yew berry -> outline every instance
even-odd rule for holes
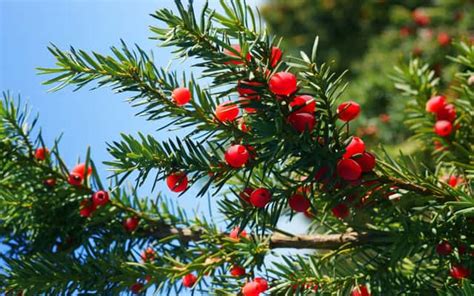
[[[352,293],[351,291],[351,296],[369,296],[371,295],[368,290],[367,286],[363,285],[359,285],[359,286],[353,288]]]
[[[436,246],[436,251],[439,255],[446,256],[452,253],[453,249],[453,248],[449,242],[445,240],[444,240]]]
[[[239,107],[230,101],[226,101],[217,106],[215,111],[215,115],[218,120],[223,122],[226,121],[232,121],[236,119],[239,114]]]
[[[197,280],[197,278],[193,273],[192,275],[191,273],[186,275],[182,278],[183,286],[189,288],[193,287]]]
[[[256,81],[246,80],[239,80],[237,86],[237,91],[239,95],[239,96],[251,99],[258,99],[259,97],[259,88],[263,87],[264,84],[260,82]]]
[[[253,191],[250,196],[250,203],[256,207],[261,208],[265,207],[270,201],[271,199],[271,193],[268,189],[262,188],[258,188]]]
[[[294,93],[297,89],[297,80],[295,75],[291,73],[287,72],[278,72],[273,75],[270,79],[269,84],[269,88],[272,93],[278,95],[284,96],[288,96]]]
[[[291,124],[294,129],[300,133],[302,133],[307,130],[307,131],[311,132],[314,128],[316,122],[315,121],[315,116],[309,113],[292,113],[294,114],[290,114],[288,118],[288,122]]]
[[[419,8],[417,9],[415,9],[412,13],[412,18],[415,23],[420,26],[426,26],[430,24],[431,20],[430,18],[423,9]]]
[[[86,175],[86,167],[85,163],[82,163],[77,165],[73,168],[72,172],[75,173],[79,174],[83,179],[90,175],[92,174],[92,167],[89,165],[88,164],[87,171],[87,176]]]
[[[339,203],[334,207],[332,209],[332,213],[335,217],[340,219],[344,219],[349,216],[350,212],[350,211],[347,205],[343,203]]]
[[[79,173],[71,172],[68,178],[68,183],[71,185],[75,186],[79,186],[81,185],[83,181],[83,177]]]
[[[242,267],[238,265],[233,265],[233,266],[230,270],[230,274],[235,277],[240,277],[246,274],[245,268]]]
[[[142,252],[140,256],[143,262],[147,262],[152,261],[155,259],[156,253],[151,247],[148,247],[147,249]]]
[[[254,280],[258,285],[259,292],[263,292],[267,290],[268,288],[268,284],[266,280],[260,277],[256,277]]]
[[[362,139],[361,139],[358,137],[353,137],[350,142],[346,147],[346,150],[344,154],[343,153],[343,158],[349,158],[355,155],[364,153],[365,149],[365,144]]]
[[[426,104],[426,106],[425,108],[427,112],[436,113],[440,111],[446,104],[446,97],[441,95],[437,96],[434,96],[429,99]]]
[[[436,120],[446,120],[452,122],[456,119],[456,113],[455,106],[452,104],[446,104],[437,111],[436,116]]]
[[[245,296],[259,296],[261,292],[259,290],[259,285],[257,282],[253,281],[249,282],[248,282],[243,286],[242,291],[242,295]]]
[[[45,160],[48,155],[49,155],[49,151],[48,149],[43,147],[40,147],[36,149],[35,154],[35,159],[41,161]]]
[[[360,114],[361,108],[359,104],[353,101],[349,101],[340,104],[337,109],[337,114],[339,119],[346,122],[354,119]]]
[[[249,188],[245,188],[239,195],[240,198],[245,201],[250,203],[250,197],[252,193],[255,190],[252,188],[247,187]]]
[[[247,238],[247,232],[244,230],[240,231],[240,227],[236,227],[229,233],[229,237],[233,239],[238,240],[241,238],[239,237]]]
[[[453,175],[449,177],[448,182],[449,186],[454,187],[455,187],[459,184],[463,182],[463,178],[462,177],[458,177]]]
[[[444,47],[449,45],[451,41],[451,37],[445,32],[440,32],[438,35],[437,40],[440,46]]]
[[[139,218],[135,216],[133,217],[129,217],[123,221],[123,225],[124,229],[128,232],[132,232],[136,230],[139,224]]]
[[[172,91],[172,98],[176,105],[181,106],[182,106],[190,102],[191,98],[191,93],[189,89],[184,87],[178,87]]]
[[[79,212],[80,216],[86,218],[90,217],[95,210],[96,210],[96,206],[94,204],[89,198],[82,200],[80,204],[80,208]]]
[[[169,189],[173,192],[182,192],[186,190],[188,185],[188,180],[187,175],[183,172],[176,172],[169,175],[166,180],[167,185]]]
[[[375,157],[372,153],[366,152],[365,152],[359,157],[354,158],[354,159],[360,166],[362,170],[362,172],[369,172],[373,170],[375,166],[376,162],[376,158]]]
[[[238,145],[233,145],[228,148],[224,156],[226,161],[228,165],[234,168],[239,168],[246,164],[249,158],[249,152],[245,146],[244,145],[240,145],[236,144]]]
[[[456,264],[452,266],[450,270],[450,275],[455,279],[459,279],[468,278],[470,275],[470,270],[462,265]]]
[[[272,47],[270,59],[271,64],[270,62],[272,68],[273,68],[278,64],[281,59],[282,55],[282,52],[280,48],[276,47]]]
[[[96,192],[92,195],[92,201],[95,206],[102,206],[108,203],[109,201],[109,193],[105,191],[101,190]]]
[[[294,113],[314,113],[316,109],[316,103],[314,97],[313,97],[309,95],[303,95],[295,97],[292,101],[291,101],[289,105]]]
[[[56,184],[56,179],[52,178],[47,178],[49,179],[44,180],[43,184],[47,187],[49,187],[50,188],[55,186]]]
[[[145,286],[141,283],[134,283],[131,287],[130,285],[130,289],[133,294],[137,294],[141,293],[144,287]]]
[[[337,167],[336,169],[339,176],[343,179],[347,181],[353,181],[359,179],[362,173],[362,169],[360,165],[355,161],[352,159],[343,159],[338,162]]]
[[[446,120],[440,120],[435,123],[434,130],[436,134],[442,137],[446,137],[450,135],[452,131],[452,123]]]
[[[241,53],[241,49],[240,45],[236,44],[232,45],[231,46],[234,50],[238,52],[238,54],[228,49],[224,49],[224,54],[230,56],[228,57],[232,57],[232,60],[228,62],[225,62],[225,64],[229,64],[240,65],[244,63],[244,61],[242,61]],[[250,61],[251,59],[251,54],[249,53],[247,53],[246,57],[247,61]]]
[[[289,200],[289,205],[294,211],[299,212],[306,212],[310,207],[310,201],[304,196],[300,194],[295,194],[291,196]]]

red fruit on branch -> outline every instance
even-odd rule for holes
[[[242,289],[242,295],[245,296],[259,296],[261,292],[259,290],[259,284],[254,281],[252,281],[245,284]]]
[[[431,20],[431,19],[422,8],[416,8],[412,13],[412,18],[415,23],[420,26],[426,26],[430,24]]]
[[[265,207],[270,201],[271,199],[271,193],[268,189],[262,188],[258,188],[253,191],[250,196],[250,203],[256,207],[261,208]]]
[[[41,161],[45,160],[48,155],[49,155],[49,151],[48,149],[43,147],[40,147],[35,150],[35,154],[34,155],[36,160]]]
[[[137,294],[141,293],[144,287],[145,286],[141,283],[134,283],[131,287],[130,285],[130,290],[133,294]]]
[[[452,277],[455,279],[461,279],[468,278],[470,275],[470,270],[467,268],[459,264],[456,264],[451,267],[450,272],[451,277]]]
[[[130,217],[126,218],[123,222],[123,227],[127,232],[131,232],[135,231],[138,227],[139,223],[139,218],[135,216],[134,217]]]
[[[436,251],[439,255],[446,256],[452,253],[453,249],[453,248],[449,242],[445,240],[444,240],[436,246]]]
[[[87,170],[87,175],[86,177],[85,170],[86,172],[86,167],[85,163],[82,163],[77,165],[73,168],[72,172],[75,173],[79,174],[83,179],[91,175],[92,173],[92,168],[89,163]]]
[[[230,101],[227,101],[222,103],[216,107],[215,115],[218,120],[223,122],[226,121],[232,121],[236,119],[239,114],[239,110],[238,106],[234,104]]]
[[[289,106],[290,106],[293,113],[314,113],[316,109],[316,103],[315,98],[309,95],[300,95],[302,96],[297,96],[290,102]]]
[[[343,159],[338,162],[336,170],[338,175],[338,176],[347,181],[354,181],[360,178],[360,177],[362,173],[362,169],[360,165],[355,161],[352,159]]]
[[[230,56],[228,57],[232,57],[232,60],[228,62],[225,62],[225,64],[230,64],[239,65],[244,64],[244,61],[242,60],[241,53],[241,49],[240,45],[237,44],[231,45],[232,48],[240,54],[236,54],[235,52],[228,49],[224,49],[224,54]],[[251,60],[251,54],[249,53],[247,53],[246,58],[247,62]]]
[[[446,137],[450,135],[452,131],[453,128],[452,123],[446,120],[440,120],[436,122],[434,128],[434,132],[438,135],[442,137]]]
[[[297,88],[297,80],[295,75],[291,73],[287,72],[278,72],[271,77],[269,83],[269,88],[272,93],[276,95],[288,96],[296,92]]]
[[[244,230],[240,231],[240,227],[236,227],[229,233],[229,237],[235,240],[239,240],[241,238],[239,237],[246,238],[247,238],[247,232]]]
[[[437,95],[439,96],[434,96],[429,99],[426,104],[425,110],[428,112],[435,113],[439,112],[446,104],[446,97],[441,95]]]
[[[263,292],[267,290],[268,288],[268,282],[264,279],[260,277],[256,277],[254,280],[258,285],[259,292]]]
[[[172,91],[172,98],[176,105],[181,106],[182,106],[190,102],[191,98],[191,93],[189,89],[184,87],[180,87],[175,89]]]
[[[250,156],[249,152],[245,146],[243,145],[232,145],[226,151],[224,156],[226,161],[228,165],[234,168],[239,168],[245,165],[247,162]]]
[[[314,115],[313,115],[309,113],[293,113],[288,117],[288,121],[292,126],[294,129],[300,133],[302,133],[307,130],[307,131],[311,132],[314,128],[316,122],[315,119]]]
[[[360,166],[362,170],[362,172],[371,172],[374,168],[376,163],[376,159],[374,155],[373,154],[368,152],[365,152],[359,157],[354,158],[354,159]]]
[[[142,252],[140,256],[143,262],[149,262],[154,260],[156,256],[156,252],[150,247],[147,248],[147,249]]]
[[[90,217],[95,210],[96,210],[96,206],[94,204],[91,199],[87,198],[87,199],[82,200],[80,204],[80,208],[79,212],[80,216],[86,218]]]
[[[443,47],[448,46],[451,42],[451,38],[448,33],[444,32],[440,32],[438,35],[437,40],[439,45]]]
[[[246,274],[245,268],[242,267],[238,265],[233,265],[233,266],[230,270],[230,274],[235,277],[240,277]]]
[[[449,186],[454,187],[455,187],[460,184],[464,181],[462,177],[458,177],[458,176],[453,175],[448,178],[448,182],[447,182]]]
[[[337,109],[337,114],[339,119],[346,122],[350,121],[356,118],[360,113],[361,109],[359,104],[353,101],[349,101],[340,104]]]
[[[332,209],[332,213],[335,217],[340,219],[344,219],[348,217],[350,213],[350,211],[347,205],[343,203],[339,203],[334,207]]]
[[[352,293],[351,291],[351,296],[369,296],[371,295],[368,290],[367,286],[363,285],[359,285],[359,286],[353,288]]]
[[[270,58],[270,64],[273,69],[277,64],[278,64],[282,57],[282,52],[280,48],[276,47],[272,47]]]
[[[362,139],[361,139],[358,137],[353,137],[350,142],[346,147],[346,150],[344,154],[343,153],[343,158],[347,159],[350,158],[355,155],[364,153],[365,151],[365,144]]]
[[[71,185],[75,186],[79,186],[81,185],[83,181],[83,177],[79,173],[71,172],[68,178],[68,183]]]
[[[191,288],[193,287],[197,280],[197,277],[193,274],[190,273],[190,274],[185,275],[182,279],[183,285],[184,287]]]
[[[99,207],[97,206],[102,206],[108,203],[109,201],[109,193],[105,191],[101,190],[96,192],[92,195],[92,201],[94,205],[94,206]]]
[[[247,187],[249,188],[245,188],[239,195],[240,198],[245,201],[249,203],[250,203],[250,197],[252,193],[254,190],[255,189],[251,188]]]
[[[447,104],[442,107],[436,112],[436,120],[446,120],[452,122],[456,119],[456,113],[455,106],[452,104]]]
[[[289,200],[289,205],[294,211],[299,212],[306,212],[310,207],[310,201],[304,196],[300,194],[295,194],[291,196]]]
[[[259,89],[263,87],[265,85],[262,83],[257,81],[245,80],[239,80],[237,86],[237,91],[239,95],[239,96],[251,99],[258,99],[259,97]]]
[[[173,192],[178,192],[176,193],[182,192],[186,190],[188,186],[188,180],[187,175],[183,172],[175,172],[171,174],[166,178],[166,182],[169,189]]]

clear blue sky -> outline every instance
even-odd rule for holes
[[[53,93],[47,93],[47,87],[40,84],[47,78],[37,75],[36,67],[53,66],[54,60],[46,49],[50,41],[65,50],[69,45],[86,50],[92,50],[103,53],[109,53],[109,46],[118,45],[121,38],[129,44],[138,43],[144,50],[153,50],[157,65],[167,65],[171,57],[169,48],[158,48],[155,41],[147,39],[151,35],[147,26],[158,23],[149,14],[162,7],[174,8],[173,0],[0,0],[0,91],[8,90],[27,99],[34,111],[40,113],[40,123],[46,143],[50,145],[60,133],[64,133],[61,144],[62,155],[69,166],[73,166],[79,157],[84,157],[88,145],[92,147],[93,157],[98,164],[101,175],[106,177],[106,169],[100,162],[109,158],[106,149],[106,143],[118,139],[121,132],[133,134],[137,132],[150,133],[163,140],[176,134],[165,131],[156,134],[157,123],[147,121],[133,115],[137,110],[132,108],[125,102],[126,94],[115,95],[107,88],[91,91],[86,89],[76,92],[69,88]],[[195,199],[192,191],[179,199],[179,204],[190,210],[208,211],[207,198]],[[162,182],[157,189],[172,196]],[[304,222],[300,221],[296,226],[297,232],[303,232]],[[218,0],[210,0],[210,5],[218,9],[219,4]],[[174,62],[173,69],[184,70],[184,66]],[[262,0],[248,0],[248,3],[257,5]],[[205,1],[195,0],[195,6],[200,7]]]

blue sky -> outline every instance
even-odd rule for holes
[[[21,94],[30,104],[34,112],[40,113],[40,124],[47,145],[51,145],[55,137],[63,133],[61,145],[62,154],[68,165],[72,167],[80,156],[84,158],[87,147],[91,146],[93,155],[102,176],[106,177],[106,168],[99,162],[109,159],[106,149],[106,143],[118,139],[121,132],[135,134],[139,132],[152,134],[160,141],[177,134],[166,131],[158,133],[154,131],[160,126],[155,122],[149,122],[133,115],[139,110],[131,108],[125,101],[127,94],[116,95],[108,87],[90,92],[86,89],[76,92],[69,88],[53,93],[47,93],[48,87],[40,85],[47,77],[38,76],[35,68],[53,66],[54,60],[46,49],[50,42],[65,50],[69,45],[88,51],[92,50],[102,53],[109,53],[109,46],[118,45],[121,38],[129,44],[137,43],[145,50],[154,52],[155,60],[158,65],[167,65],[171,57],[169,48],[158,48],[155,41],[148,39],[150,35],[148,26],[158,22],[148,15],[161,7],[174,8],[174,3],[170,0],[43,0],[0,0],[0,91],[8,90],[14,94]],[[196,199],[192,189],[189,194],[180,198],[179,204],[189,210],[207,211],[208,205],[206,198]],[[175,62],[171,68],[185,71],[185,66]],[[162,181],[157,191],[169,192]],[[219,8],[219,1],[210,0],[211,7]],[[200,7],[205,1],[195,0],[195,6]],[[260,0],[248,0],[249,4],[259,4]],[[296,227],[302,232],[304,224],[300,222]]]

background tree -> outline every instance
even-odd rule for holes
[[[58,142],[46,144],[35,127],[37,119],[28,120],[28,108],[6,92],[0,110],[1,127],[0,188],[0,236],[11,248],[1,256],[8,263],[0,277],[0,287],[8,293],[48,294],[143,292],[147,289],[165,294],[197,291],[222,295],[297,294],[381,295],[449,293],[471,295],[474,288],[471,282],[474,199],[471,192],[474,163],[472,150],[474,47],[463,43],[457,44],[457,55],[450,61],[459,65],[455,83],[450,90],[457,98],[442,96],[439,81],[430,67],[417,59],[399,67],[394,81],[400,92],[407,95],[408,126],[417,138],[433,143],[431,167],[409,156],[390,157],[382,148],[374,155],[361,139],[352,135],[349,126],[362,110],[356,101],[337,102],[346,87],[343,77],[318,60],[318,38],[309,53],[292,58],[280,50],[277,40],[268,35],[254,11],[242,1],[222,2],[223,14],[204,7],[198,11],[177,1],[177,13],[162,8],[153,15],[162,25],[151,27],[152,35],[165,47],[172,47],[177,57],[196,59],[195,65],[210,82],[204,87],[189,73],[181,75],[155,65],[150,55],[138,47],[131,49],[123,42],[120,48],[112,47],[112,56],[70,48],[68,52],[51,45],[50,50],[57,62],[54,68],[40,68],[41,73],[50,76],[45,83],[58,90],[68,86],[80,89],[89,84],[131,94],[130,103],[148,120],[171,119],[163,128],[192,128],[185,138],[161,141],[150,135],[121,135],[121,139],[108,144],[113,160],[106,163],[114,172],[108,183],[101,179],[88,151],[83,162],[71,169],[62,162]],[[140,197],[137,189],[147,181],[167,183],[172,195],[178,195],[192,187],[199,187],[198,197],[211,193],[227,223],[226,229],[204,217],[189,217],[165,197],[154,198]],[[305,234],[292,234],[278,228],[278,221],[294,218],[299,213],[305,213],[312,221]],[[316,254],[288,256],[271,263],[266,258],[278,248],[317,249]],[[128,178],[136,182],[130,189],[125,185]]]

